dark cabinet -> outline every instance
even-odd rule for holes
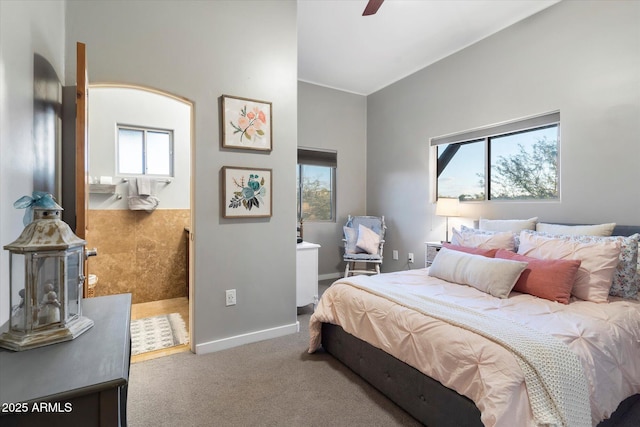
[[[0,426],[103,426],[126,426],[126,406],[130,359],[130,328],[131,294],[120,294],[83,300],[83,314],[95,322],[92,328],[74,340],[20,352],[0,351]]]

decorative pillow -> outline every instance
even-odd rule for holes
[[[514,234],[510,232],[498,232],[479,230],[462,226],[461,225],[461,230],[453,229],[451,243],[455,245],[475,248],[490,249],[505,249],[514,251],[516,247],[515,243]]]
[[[356,245],[358,249],[360,249],[370,254],[377,254],[380,242],[380,237],[377,233],[359,223],[358,232],[358,236]]]
[[[537,223],[535,231],[553,234],[570,235],[580,235],[603,236],[611,236],[616,223],[608,223],[596,225],[561,225],[557,224]]]
[[[448,249],[455,250],[467,253],[485,256],[485,257],[494,258],[496,253],[499,249],[489,249],[475,248],[460,246],[445,242],[441,245]]]
[[[509,259],[528,263],[527,267],[520,276],[513,289],[515,291],[525,293],[549,300],[565,304],[569,303],[571,291],[579,267],[582,262],[579,260],[543,260],[530,257],[503,250],[498,250],[494,258]]]
[[[518,253],[524,255],[540,259],[557,259],[582,260],[576,276],[571,293],[581,299],[596,302],[607,302],[609,292],[611,288],[613,275],[617,265],[620,253],[620,244],[616,241],[588,242],[581,242],[570,236],[547,237],[528,230],[522,230],[520,237],[520,245]]]
[[[609,295],[630,299],[637,299],[640,291],[639,258],[639,250],[640,234],[637,233],[628,237],[624,236],[575,236],[559,235],[537,232],[531,234],[555,238],[560,238],[568,240],[573,240],[584,243],[617,242],[620,246],[620,253],[616,267],[613,276]]]
[[[451,282],[468,285],[498,298],[507,298],[523,270],[528,266],[526,262],[489,258],[484,256],[466,253],[448,249],[443,247],[438,253],[428,271],[429,275]]]
[[[356,244],[357,242],[357,232],[354,228],[343,226],[343,230],[346,242],[345,248],[345,252],[353,254],[357,252]]]
[[[533,217],[525,220],[492,220],[480,218],[479,223],[479,229],[489,231],[510,231],[518,234],[523,229],[536,230],[536,224],[539,217]]]

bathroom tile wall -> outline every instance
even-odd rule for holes
[[[123,293],[132,293],[132,303],[139,303],[179,297],[187,295],[188,274],[187,265],[187,249],[188,235],[184,228],[189,226],[191,211],[178,209],[159,209],[152,212],[124,210],[88,210],[87,248],[97,248],[98,256],[89,258],[89,273],[97,275],[99,281],[94,289],[95,296],[99,296]]]

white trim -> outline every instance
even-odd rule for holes
[[[318,280],[320,280],[337,279],[342,277],[342,274],[339,272],[334,272],[336,273],[331,273],[318,275]]]
[[[230,337],[195,345],[195,354],[204,354],[227,349],[250,343],[261,341],[299,332],[299,322],[297,322],[290,324],[268,329]]]

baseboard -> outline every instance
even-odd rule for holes
[[[319,281],[333,279],[338,279],[344,276],[340,273],[339,272],[335,272],[335,273],[324,274],[320,274],[318,275],[318,279]]]
[[[257,342],[299,332],[299,321],[291,324],[235,336],[221,339],[199,344],[196,344],[195,349],[196,354],[204,354],[227,349],[250,343]]]

